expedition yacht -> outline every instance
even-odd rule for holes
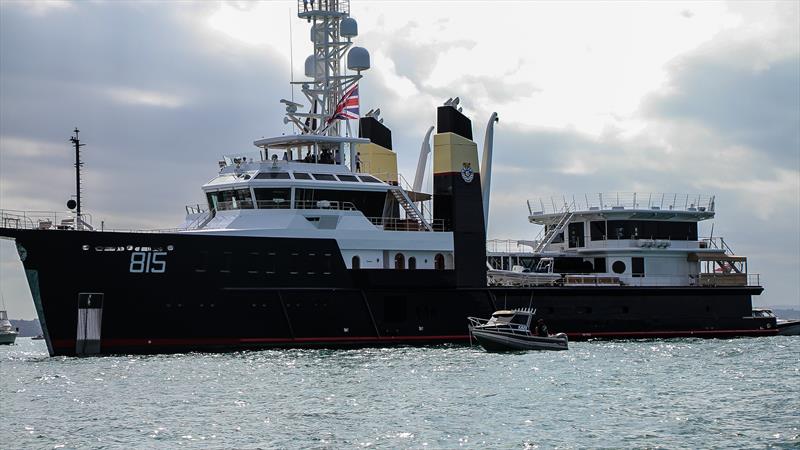
[[[530,214],[549,226],[533,259],[541,269],[550,261],[552,270],[542,270],[547,283],[508,280],[523,271],[502,270],[511,260],[489,254],[499,270],[487,267],[486,232],[495,113],[489,118],[480,167],[470,121],[454,98],[437,108],[436,135],[431,127],[425,136],[413,187],[399,175],[390,131],[377,110],[358,115],[358,81],[370,66],[369,53],[351,42],[358,34],[357,22],[349,16],[349,2],[332,0],[325,2],[298,2],[298,16],[310,23],[314,53],[305,60],[306,81],[298,82],[308,105],[284,99],[287,124],[291,123],[298,132],[254,141],[256,151],[228,155],[219,161],[219,172],[203,187],[204,203],[186,208],[186,220],[178,229],[155,232],[126,232],[92,229],[90,217],[80,211],[80,185],[75,213],[63,219],[56,215],[3,210],[0,236],[15,238],[51,356],[310,346],[418,345],[469,341],[466,317],[485,317],[500,309],[534,308],[553,330],[566,332],[570,338],[661,336],[733,336],[774,334],[774,319],[751,316],[751,297],[763,289],[758,285],[713,283],[628,283],[639,267],[633,246],[620,260],[626,266],[616,278],[601,270],[599,247],[593,255],[579,238],[589,231],[588,243],[600,245],[592,237],[601,213],[617,209]],[[432,153],[433,193],[421,193],[428,154]],[[76,170],[80,171],[80,141],[75,130]],[[604,236],[615,233],[613,221],[604,219]],[[605,239],[605,243],[639,242],[639,238]],[[350,132],[350,119],[358,119],[357,137]],[[616,272],[619,261],[606,258],[605,264]],[[561,244],[565,254],[547,256]],[[699,246],[691,254],[705,257]],[[583,216],[583,232],[576,225]]]

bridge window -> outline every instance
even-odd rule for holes
[[[397,269],[401,270],[405,269],[405,258],[403,254],[398,252],[395,256],[395,269]]]
[[[355,270],[361,269],[360,268],[360,257],[357,255],[356,255],[352,257],[352,261],[351,268]]]
[[[252,209],[254,207],[251,194],[249,189],[235,189],[209,193],[210,205],[218,210]]]
[[[310,174],[306,173],[298,172],[294,172],[294,178],[298,180],[311,180],[312,178]]]
[[[413,270],[417,268],[416,265],[416,258],[414,257],[410,257],[408,260],[408,268],[411,270]]]
[[[348,182],[358,182],[358,180],[356,176],[352,175],[345,175],[341,174],[336,176],[341,180],[339,181]]]
[[[435,255],[434,261],[434,265],[436,270],[444,270],[445,268],[445,260],[443,255],[439,253]]]
[[[291,188],[256,188],[255,191],[256,204],[258,209],[290,209],[291,192]]]
[[[256,175],[256,179],[289,179],[289,174],[286,172],[262,172]]]
[[[323,181],[337,181],[333,174],[318,174],[316,173],[312,175],[316,180]]]

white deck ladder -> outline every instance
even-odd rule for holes
[[[533,253],[540,253],[552,242],[556,235],[562,232],[575,214],[566,208],[564,212],[561,216],[555,226],[549,228],[549,229],[545,235],[535,248]]]
[[[416,206],[411,200],[406,191],[400,187],[392,187],[390,191],[400,205],[404,208],[407,217],[417,222],[419,226],[427,231],[433,231],[431,225],[423,218],[422,214]]]

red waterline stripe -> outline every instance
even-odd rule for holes
[[[321,343],[334,342],[392,342],[438,340],[469,340],[469,335],[440,335],[438,336],[391,336],[373,337],[369,336],[335,337],[281,338],[203,338],[181,339],[146,339],[142,338],[132,339],[101,339],[101,346],[144,346],[148,345],[163,346],[188,345],[225,345],[255,343],[312,343],[317,342]],[[57,348],[70,348],[75,346],[76,340],[63,339],[53,341],[53,346]]]

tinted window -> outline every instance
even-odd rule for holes
[[[606,221],[590,221],[590,229],[591,241],[597,241],[604,240],[606,235]]]
[[[352,190],[319,189],[303,188],[295,188],[295,194],[296,208],[316,209],[318,201],[325,200],[330,201],[333,205],[337,205],[347,209],[351,205],[361,212],[367,217],[382,217],[386,196],[386,192],[375,192]]]
[[[316,180],[325,181],[336,181],[336,178],[331,174],[313,174],[313,176]]]
[[[568,232],[569,242],[568,244],[570,248],[579,247],[585,247],[584,226],[584,222],[577,222],[575,223],[570,223],[568,226]]]
[[[676,240],[697,240],[697,222],[640,221],[632,220],[627,221],[617,220],[609,220],[607,223],[608,235],[608,239],[653,239]],[[592,235],[594,240],[594,223],[593,221]]]
[[[358,182],[358,178],[356,176],[350,175],[337,175],[340,181],[353,182]]]
[[[362,182],[375,183],[380,183],[381,181],[371,176],[360,176],[358,177]]]
[[[644,257],[632,257],[632,275],[635,277],[643,277],[645,274],[644,261]]]
[[[612,269],[614,273],[621,274],[625,272],[626,268],[626,266],[624,262],[620,261],[615,261],[612,265]]]
[[[217,205],[216,204],[218,210],[244,209],[251,209],[254,207],[250,191],[249,189],[237,189],[235,190],[220,191],[216,193]]]
[[[273,189],[267,188],[254,188],[255,193],[257,208],[262,209],[286,209],[290,208],[291,192],[290,188],[277,188]]]
[[[294,173],[294,178],[300,180],[310,180],[312,179],[311,175],[307,173],[295,172]]]
[[[256,179],[289,179],[289,174],[286,172],[264,172],[257,174]]]

